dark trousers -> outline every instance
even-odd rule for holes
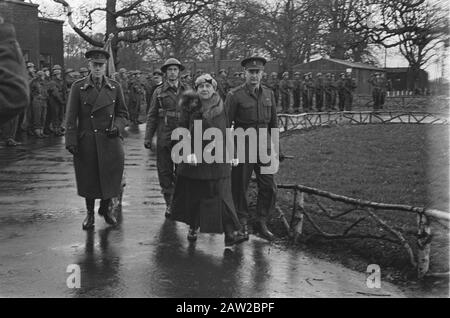
[[[316,103],[316,107],[317,111],[321,111],[323,107],[323,91],[319,91],[315,93]]]
[[[17,131],[19,119],[19,115],[9,121],[3,124],[1,128],[3,137],[6,140],[11,139],[15,139]]]
[[[47,111],[47,104],[45,100],[39,99],[34,99],[32,103],[32,109],[33,125],[33,129],[43,129],[45,124],[46,117]]]
[[[331,92],[326,92],[325,95],[325,105],[327,110],[329,110],[333,108],[332,103],[332,96]]]
[[[378,110],[383,108],[385,100],[385,93],[380,90],[376,90],[375,88],[372,93],[374,105],[374,110]]]
[[[61,118],[63,117],[64,108],[64,104],[52,103],[50,105],[49,111],[50,117],[50,121],[54,130],[59,130],[62,124]]]
[[[240,164],[232,169],[232,189],[233,199],[236,209],[237,214],[240,220],[248,220],[249,215],[247,197],[247,192],[249,184],[253,171],[255,171],[258,189],[256,212],[258,218],[263,220],[267,218],[272,210],[275,208],[276,198],[276,192],[277,190],[273,175],[269,174],[261,174],[261,165],[254,163],[243,163],[245,164]]]
[[[303,110],[306,112],[310,111],[312,107],[312,94],[308,93],[309,92],[304,92],[302,96],[303,98]]]
[[[157,169],[159,181],[161,187],[161,191],[166,199],[172,195],[174,191],[174,187],[176,179],[176,167],[172,160],[171,156],[171,152],[172,146],[166,140],[165,142],[158,140],[157,143]]]
[[[340,111],[344,111],[345,107],[345,94],[343,92],[339,92],[338,97],[339,95],[339,100],[338,104],[339,108]]]
[[[294,110],[299,111],[300,111],[301,107],[301,99],[302,93],[299,91],[294,91],[293,96],[294,104],[293,106]]]

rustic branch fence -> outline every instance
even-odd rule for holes
[[[277,205],[276,209],[278,216],[292,240],[296,242],[303,233],[304,222],[309,222],[317,233],[322,237],[329,239],[375,239],[388,241],[400,245],[408,256],[410,265],[417,271],[418,278],[429,276],[448,276],[450,272],[442,273],[430,273],[430,256],[432,236],[431,221],[435,222],[444,227],[448,230],[450,222],[449,213],[437,210],[398,204],[389,204],[369,201],[344,196],[302,185],[294,184],[278,184],[278,188],[293,191],[293,198],[291,220],[287,219],[281,208]],[[350,112],[307,113],[295,115],[280,114],[278,117],[280,129],[284,132],[302,129],[309,129],[344,124],[392,124],[396,123],[433,124],[449,125],[447,115],[441,114],[422,112],[388,111],[375,112],[359,111]],[[416,231],[417,255],[414,255],[413,249],[403,234],[379,215],[383,211],[389,211],[397,213],[408,213],[416,215],[417,233]],[[314,220],[312,213],[305,208],[305,199],[308,195],[308,201],[316,205],[330,220],[335,220],[356,211],[361,216],[338,234],[328,233],[321,228]],[[368,218],[372,220],[382,228],[386,234],[380,236],[367,234],[356,234],[353,230],[363,221]],[[342,203],[350,207],[343,212],[335,213],[330,211],[319,201],[318,197]]]

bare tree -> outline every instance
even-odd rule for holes
[[[213,0],[165,0],[166,4],[176,2],[183,3],[185,7],[185,11],[179,13],[171,16],[164,15],[161,7],[156,0],[126,0],[120,2],[116,0],[105,0],[105,7],[96,7],[87,12],[86,19],[75,23],[72,18],[73,10],[69,3],[64,0],[54,0],[54,2],[60,3],[66,8],[69,23],[73,30],[82,38],[93,46],[102,47],[110,34],[114,35],[112,42],[113,55],[117,55],[117,51],[121,42],[136,43],[146,39],[152,39],[156,36],[154,32],[156,27],[196,14],[209,4]],[[93,24],[93,15],[102,11],[105,15],[106,30],[104,40],[100,41],[93,39],[85,30]],[[128,23],[131,19],[134,23]]]

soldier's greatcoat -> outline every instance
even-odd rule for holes
[[[106,132],[114,126],[122,132],[128,120],[128,111],[126,107],[122,90],[118,82],[104,77],[102,88],[98,91],[93,82],[91,76],[75,82],[72,86],[67,106],[66,123],[66,146],[77,146],[79,151],[74,157],[74,162],[78,193],[82,197],[94,199],[109,199],[119,195],[121,188],[121,183],[124,166],[124,152],[121,137],[109,137]]]

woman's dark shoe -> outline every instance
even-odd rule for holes
[[[187,238],[189,242],[195,242],[197,239],[197,230],[193,228],[190,228],[188,233]]]
[[[86,230],[94,228],[95,224],[95,215],[94,211],[88,211],[85,219],[82,224],[83,231],[84,230]]]
[[[240,233],[235,234],[231,233],[225,233],[225,246],[228,247],[239,244],[249,239],[242,234]]]

